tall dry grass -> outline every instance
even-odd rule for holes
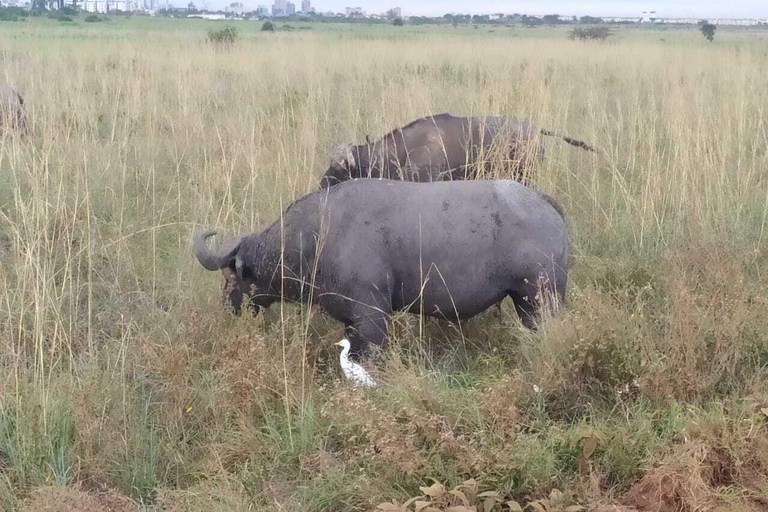
[[[384,38],[361,33],[246,34],[228,53],[206,46],[202,24],[160,32],[137,22],[120,28],[66,29],[32,25],[0,34],[3,77],[25,94],[31,134],[26,140],[7,133],[0,141],[0,415],[0,502],[10,508],[31,488],[48,484],[114,487],[142,502],[185,503],[185,508],[368,509],[379,500],[404,497],[429,475],[459,482],[469,475],[510,496],[545,495],[555,486],[570,486],[583,499],[599,499],[638,480],[697,414],[677,415],[678,402],[707,410],[712,400],[766,401],[765,261],[768,151],[766,116],[768,77],[764,43],[675,44],[629,39],[606,45],[573,43],[556,33],[549,39],[456,36],[447,32]],[[533,334],[520,331],[511,309],[461,329],[431,322],[423,334],[412,317],[395,318],[393,348],[378,371],[385,386],[379,397],[350,396],[340,385],[330,341],[338,338],[339,326],[300,308],[281,306],[257,318],[232,319],[219,310],[219,278],[202,270],[191,255],[190,234],[201,225],[246,232],[273,220],[290,201],[316,188],[334,145],[377,136],[418,117],[444,111],[465,115],[500,114],[530,118],[540,126],[585,140],[599,148],[594,156],[552,140],[534,178],[535,185],[559,199],[567,211],[575,255],[568,313]],[[592,488],[579,483],[576,451],[569,437],[589,427],[603,435]],[[739,446],[754,475],[767,475],[768,461]],[[625,404],[615,393],[638,380],[640,403]],[[759,493],[745,478],[737,484]]]

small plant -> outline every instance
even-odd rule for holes
[[[604,41],[614,34],[608,27],[597,27],[585,28],[577,27],[570,31],[569,35],[569,39],[574,40],[586,41],[589,40]]]
[[[275,25],[270,21],[265,21],[262,26],[261,29],[263,31],[274,32],[275,30]]]
[[[455,512],[465,512],[476,511],[489,512],[494,508],[501,509],[496,506],[502,503],[501,495],[495,492],[488,492],[478,493],[478,483],[473,479],[469,479],[450,491],[441,483],[435,480],[432,486],[418,488],[423,495],[411,499],[402,505],[395,502],[386,502],[378,505],[377,510],[383,512],[405,512],[427,510],[438,512],[448,510]]]
[[[453,489],[449,490],[439,481],[434,481],[434,485],[419,488],[423,495],[412,498],[401,505],[396,502],[387,502],[377,505],[377,511],[384,512],[409,512],[413,511],[448,512],[488,512],[506,510],[513,512],[520,512],[524,510],[545,511],[584,512],[585,508],[579,505],[567,505],[573,501],[567,494],[556,489],[552,490],[548,498],[530,502],[525,508],[515,501],[505,501],[500,493],[494,491],[478,492],[479,484],[473,479],[469,479]]]
[[[48,14],[48,18],[56,20],[60,22],[72,22],[73,20],[74,19],[70,16],[64,13],[60,12],[51,12]]]
[[[228,49],[235,44],[239,36],[236,28],[231,26],[216,30],[211,28],[208,32],[207,42],[213,45],[219,49]]]
[[[699,22],[699,27],[702,34],[709,42],[713,42],[717,26],[711,23],[707,20],[703,20]]]
[[[87,16],[84,20],[84,22],[89,23],[93,23],[102,22],[106,20],[106,19],[94,14]]]
[[[14,7],[0,7],[0,21],[8,21],[13,22],[18,21],[20,16],[24,16],[26,14],[20,8]]]
[[[402,18],[400,17],[398,17],[393,20],[393,25],[397,27],[400,27],[404,25],[404,22]]]

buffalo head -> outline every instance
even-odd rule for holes
[[[240,254],[244,236],[240,236],[236,238],[217,253],[211,251],[206,244],[207,239],[217,233],[213,230],[198,232],[195,236],[194,243],[195,255],[203,267],[211,271],[221,270],[224,280],[223,301],[225,305],[231,307],[236,314],[240,313],[244,305],[250,305],[256,314],[260,307],[270,305],[268,300],[259,300],[255,278],[247,268]]]
[[[341,182],[360,177],[360,173],[354,153],[354,146],[348,145],[343,146],[339,146],[332,157],[330,165],[323,177],[320,184],[322,189],[326,189]]]

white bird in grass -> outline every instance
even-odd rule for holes
[[[356,387],[375,387],[378,385],[362,366],[350,360],[348,356],[351,346],[349,339],[344,339],[334,344],[343,348],[340,355],[340,364],[346,378]]]

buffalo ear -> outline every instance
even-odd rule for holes
[[[242,280],[246,271],[244,261],[239,255],[235,254],[229,259],[227,263],[222,269],[222,271],[226,271],[231,277],[237,276],[238,279]]]

